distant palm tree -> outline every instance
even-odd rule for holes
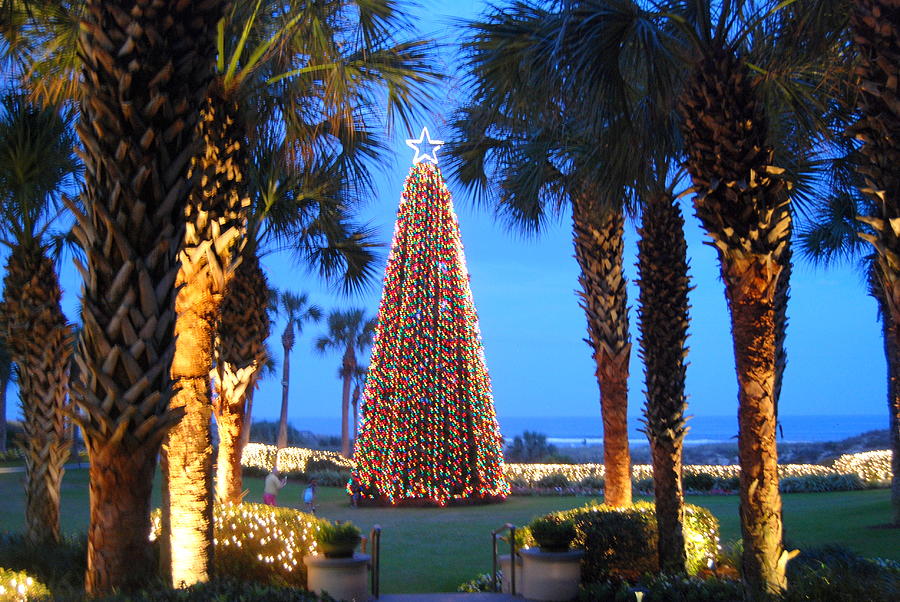
[[[332,311],[328,318],[328,333],[318,338],[315,345],[318,352],[335,351],[342,352],[342,360],[338,373],[343,382],[342,395],[342,454],[346,457],[350,457],[349,413],[351,386],[359,371],[359,359],[357,354],[365,354],[372,343],[376,322],[376,318],[366,318],[364,309],[353,309],[345,311]]]
[[[68,370],[72,349],[72,326],[67,321],[60,306],[61,290],[53,263],[49,256],[53,242],[47,231],[59,215],[62,191],[73,183],[78,167],[74,152],[75,139],[73,111],[36,107],[20,95],[7,95],[0,107],[0,241],[10,248],[3,285],[3,301],[0,310],[2,337],[17,370],[24,421],[26,472],[26,530],[31,541],[59,541],[59,501],[61,480],[72,443],[65,413],[68,407]],[[8,382],[9,372],[7,363],[2,384],[4,390]]]
[[[281,337],[283,348],[282,381],[282,399],[278,433],[276,445],[279,450],[287,446],[287,429],[290,371],[290,355],[295,343],[295,328],[297,335],[301,334],[305,323],[312,322],[318,322],[322,316],[322,312],[318,305],[309,304],[307,294],[296,294],[288,291],[278,293],[278,302],[279,312],[285,316],[286,323]]]
[[[352,437],[355,443],[358,435],[359,417],[359,407],[361,399],[361,395],[365,382],[368,371],[368,366],[358,366],[354,375],[354,386],[351,401],[353,412],[353,432]]]

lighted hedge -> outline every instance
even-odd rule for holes
[[[651,502],[639,502],[624,508],[617,508],[594,502],[582,507],[556,513],[556,516],[572,519],[576,527],[575,546],[584,549],[585,555],[582,564],[582,577],[585,584],[605,579],[612,575],[624,578],[635,579],[647,573],[658,573],[659,569],[657,550],[658,530],[654,506]],[[708,566],[719,554],[719,523],[708,509],[685,503],[684,531],[688,573],[693,574]]]
[[[0,602],[23,602],[31,600],[43,600],[50,599],[51,593],[47,587],[33,578],[23,571],[16,571],[0,568]]]
[[[251,503],[233,504],[217,504],[214,509],[215,569],[218,574],[244,581],[253,581],[281,586],[306,588],[306,568],[302,560],[305,555],[316,553],[315,533],[320,520],[314,516],[292,509]],[[158,509],[153,512],[151,540],[158,538],[161,530],[160,513]]]
[[[891,451],[885,450],[843,455],[830,466],[811,464],[784,464],[779,466],[780,477],[826,476],[844,474],[854,474],[867,483],[884,483],[891,480]],[[242,460],[243,466],[271,470],[277,455],[280,469],[284,472],[305,472],[308,463],[318,461],[330,462],[349,469],[353,467],[353,461],[335,452],[297,448],[284,448],[278,452],[275,446],[252,443],[246,446]],[[504,465],[504,474],[509,481],[523,483],[530,487],[536,486],[540,479],[553,475],[563,475],[572,483],[578,483],[587,478],[604,479],[604,466],[600,464],[508,464]],[[739,465],[684,465],[684,475],[704,475],[723,480],[738,477],[740,473]],[[652,478],[652,465],[632,465],[632,478],[636,481]]]

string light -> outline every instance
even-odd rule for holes
[[[412,167],[404,186],[385,274],[382,298],[364,394],[363,415],[355,452],[357,463],[350,482],[359,486],[361,496],[392,504],[405,500],[422,500],[442,506],[452,500],[503,499],[510,491],[503,473],[503,440],[497,423],[475,307],[470,290],[458,225],[450,194],[437,165],[423,160]]]

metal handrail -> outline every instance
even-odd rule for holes
[[[376,524],[373,527],[370,533],[371,549],[371,590],[373,598],[378,598],[380,594],[380,556],[381,526]]]
[[[500,592],[500,584],[498,578],[498,536],[505,531],[509,531],[510,559],[510,593],[516,596],[516,559],[517,551],[515,534],[517,527],[511,523],[507,523],[491,532],[492,540],[493,567],[492,578],[493,588],[495,592]]]

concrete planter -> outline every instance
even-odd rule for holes
[[[502,576],[501,592],[505,593],[512,593],[510,580],[512,573],[511,569],[510,554],[499,555],[498,559]],[[516,563],[515,588],[515,593],[521,596],[523,589],[523,561],[521,555],[517,554]]]
[[[307,584],[309,590],[318,594],[325,592],[337,600],[360,602],[372,599],[369,593],[369,566],[371,558],[368,554],[357,554],[350,558],[327,558],[320,555],[316,556],[310,555],[304,557],[303,561],[307,567]]]
[[[562,552],[543,552],[536,548],[528,548],[520,551],[523,561],[523,578],[521,594],[527,599],[531,600],[560,602],[571,600],[577,597],[581,574],[581,567],[580,563],[584,553],[580,550],[573,550]]]

